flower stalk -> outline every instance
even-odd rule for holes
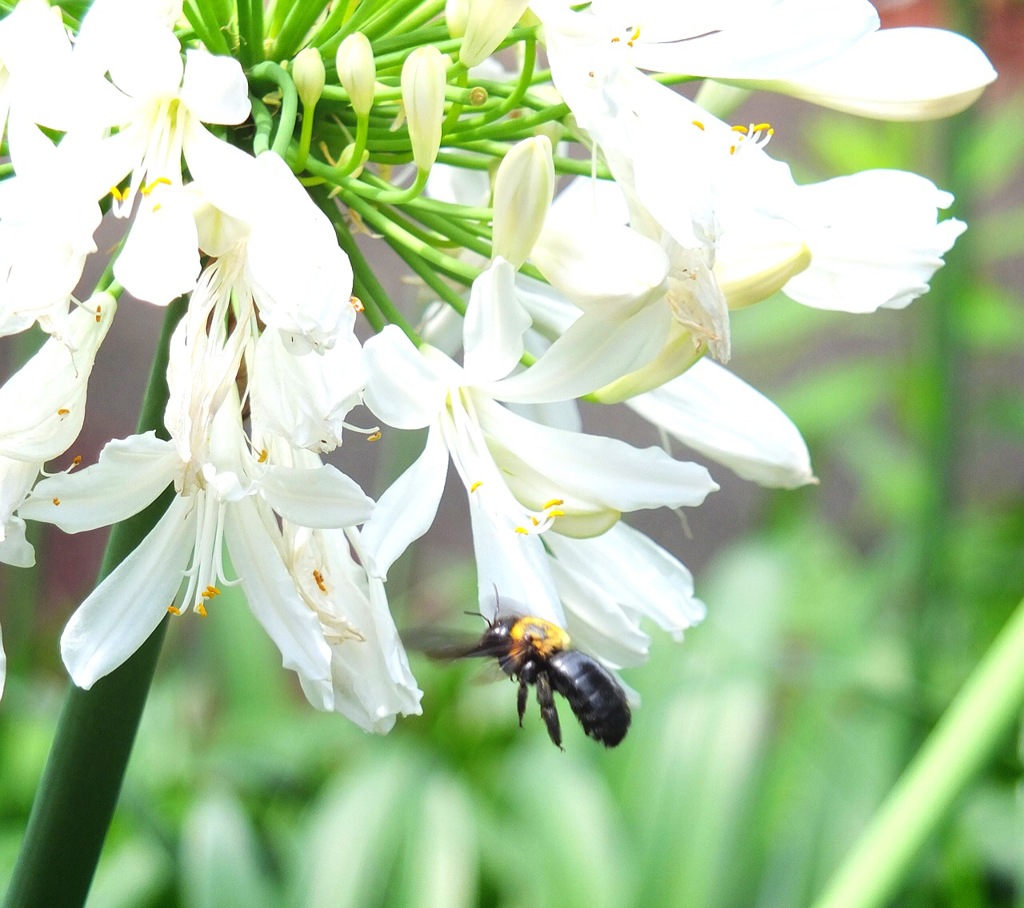
[[[831,881],[813,908],[874,908],[891,903],[913,860],[975,775],[1007,735],[1024,707],[1024,608],[1022,601],[936,726]]]
[[[69,684],[49,758],[35,798],[25,836],[4,902],[5,908],[37,905],[70,908],[84,904],[119,793],[166,630],[166,619],[130,659],[88,691]],[[166,375],[171,334],[185,312],[187,300],[181,299],[168,307],[140,415],[139,431],[163,430],[162,418],[168,395]],[[99,580],[111,573],[156,523],[169,502],[168,494],[134,517],[113,527],[99,573]]]

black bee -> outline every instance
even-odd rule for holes
[[[631,715],[625,692],[611,673],[592,657],[572,647],[569,635],[560,626],[533,616],[509,615],[488,622],[488,628],[477,643],[464,647],[428,648],[428,654],[443,657],[495,657],[503,671],[519,683],[517,704],[520,727],[525,713],[529,685],[535,685],[538,703],[551,740],[561,748],[562,738],[559,719],[553,695],[556,691],[566,699],[586,734],[608,747],[614,747],[624,738],[630,725]]]

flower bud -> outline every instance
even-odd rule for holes
[[[451,38],[459,38],[464,37],[469,16],[470,0],[447,0],[445,10],[446,23]]]
[[[376,74],[373,52],[368,38],[362,32],[356,32],[347,36],[340,44],[336,56],[336,68],[341,84],[349,96],[351,105],[356,114],[361,117],[368,115],[373,105]]]
[[[469,0],[469,11],[465,26],[465,33],[458,60],[467,68],[478,65],[498,47],[522,16],[529,4],[529,0]]]
[[[553,195],[555,177],[550,142],[546,136],[538,136],[519,142],[503,159],[497,171],[494,188],[493,255],[503,257],[517,269],[525,262],[541,232]]]
[[[449,60],[434,45],[425,45],[415,49],[406,59],[401,72],[401,89],[414,160],[418,170],[429,171],[435,160],[440,147],[444,110],[447,67]]]
[[[311,47],[306,47],[295,58],[292,65],[292,75],[298,94],[305,108],[314,108],[322,95],[326,80],[324,63],[318,51]]]

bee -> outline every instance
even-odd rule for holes
[[[554,696],[556,692],[564,697],[587,735],[609,747],[618,745],[627,733],[632,718],[625,692],[612,674],[591,656],[572,647],[569,635],[559,626],[538,617],[511,614],[491,621],[480,640],[468,646],[450,646],[428,649],[428,655],[452,658],[485,657],[497,658],[500,668],[519,684],[517,703],[519,723],[522,727],[530,686],[534,685],[541,714],[552,742],[561,749],[562,734]]]

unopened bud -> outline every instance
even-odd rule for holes
[[[529,5],[529,0],[468,0],[469,10],[465,23],[465,32],[458,60],[467,68],[476,66],[489,56],[505,39],[512,28],[520,19]]]
[[[318,51],[311,47],[306,47],[295,58],[292,65],[292,75],[298,93],[304,107],[310,108],[315,107],[322,95],[326,80],[324,63]]]
[[[448,58],[432,45],[424,45],[415,49],[406,59],[401,72],[401,90],[414,160],[418,171],[428,171],[432,167],[440,147],[444,110]]]
[[[551,145],[546,136],[538,136],[521,141],[504,157],[497,171],[494,188],[493,255],[505,258],[517,269],[525,262],[542,230],[553,196],[555,178]]]
[[[464,36],[470,12],[470,0],[447,0],[445,10],[446,23],[451,38],[460,38]]]
[[[369,39],[362,32],[354,32],[346,37],[339,45],[336,56],[336,65],[339,81],[349,96],[351,105],[357,116],[368,116],[373,104],[376,76],[375,60]]]

